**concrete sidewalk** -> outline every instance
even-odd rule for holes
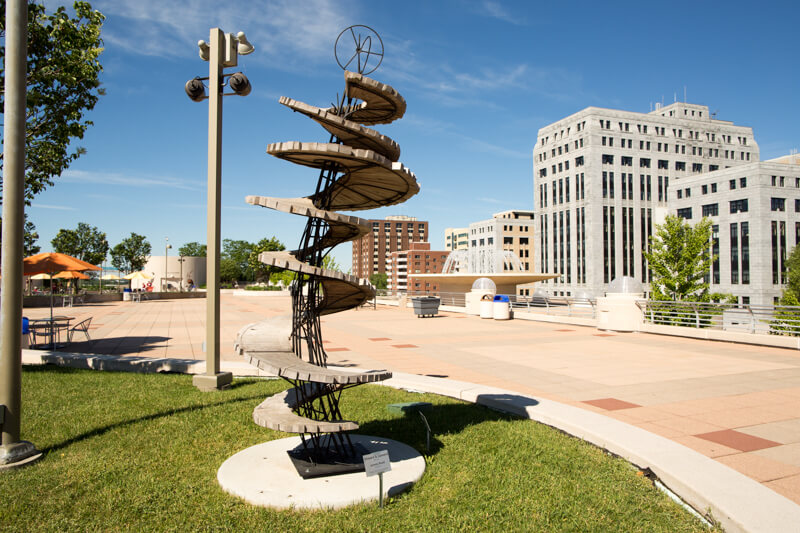
[[[793,501],[800,504],[800,353],[791,350],[642,334],[607,334],[593,328],[515,320],[503,322],[452,313],[425,319],[416,318],[411,310],[379,306],[377,310],[361,309],[324,317],[322,328],[330,364],[371,368],[386,368],[398,372],[456,380],[516,392],[527,396],[556,401],[627,423],[687,447],[745,475]],[[139,303],[121,302],[56,309],[55,314],[75,317],[75,321],[92,316],[91,342],[75,342],[68,351],[142,358],[176,358],[200,362],[203,358],[205,300],[158,300]],[[268,292],[259,296],[224,294],[222,298],[223,359],[235,372],[248,369],[232,351],[234,335],[243,325],[289,311],[289,297]],[[32,318],[49,315],[49,309],[26,309],[25,315]]]

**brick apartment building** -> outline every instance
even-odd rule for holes
[[[438,284],[414,279],[414,274],[441,273],[445,262],[450,252],[446,250],[442,251],[431,251],[429,242],[412,242],[407,250],[396,251],[391,253],[387,273],[387,289],[395,291],[411,291],[415,292],[426,291],[434,292],[438,291]]]
[[[370,220],[373,231],[352,243],[352,262],[353,274],[360,278],[367,278],[375,273],[387,273],[387,267],[391,259],[392,252],[409,249],[412,242],[428,242],[428,221],[418,221],[416,217],[400,216],[390,216],[380,220]]]

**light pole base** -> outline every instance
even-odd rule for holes
[[[41,458],[43,454],[31,443],[27,441],[21,441],[16,443],[0,446],[0,471],[12,469],[26,466],[35,462]]]
[[[232,382],[233,377],[231,372],[221,372],[213,375],[201,374],[195,375],[193,378],[193,385],[202,391],[207,392],[217,390],[223,390],[229,388]]]

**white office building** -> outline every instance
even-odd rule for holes
[[[734,294],[744,304],[772,305],[781,295],[785,279],[784,264],[793,247],[800,243],[800,165],[781,163],[781,159],[747,164],[686,179],[670,192],[669,205],[677,214],[693,224],[708,216],[712,221],[712,254],[718,258],[712,263],[709,279],[711,291]]]
[[[534,151],[534,203],[536,211],[535,236],[536,250],[533,271],[562,274],[559,278],[544,282],[540,285],[549,295],[572,296],[582,292],[601,297],[613,279],[629,276],[649,285],[648,270],[642,253],[656,224],[661,223],[668,212],[677,212],[671,201],[677,198],[677,190],[684,189],[698,177],[759,161],[759,151],[751,129],[711,117],[707,106],[676,102],[648,113],[642,113],[589,107],[539,130]]]
[[[468,228],[469,234],[469,243],[468,250],[471,266],[474,272],[488,273],[499,273],[515,271],[531,271],[533,266],[534,234],[534,211],[510,210],[494,214],[492,218],[470,224]],[[509,256],[514,256],[519,259],[519,264],[514,260]]]

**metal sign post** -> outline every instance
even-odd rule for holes
[[[378,475],[379,477],[379,507],[383,509],[383,473],[391,471],[391,464],[388,450],[381,450],[376,452],[369,454],[363,456],[365,471],[367,477]]]

